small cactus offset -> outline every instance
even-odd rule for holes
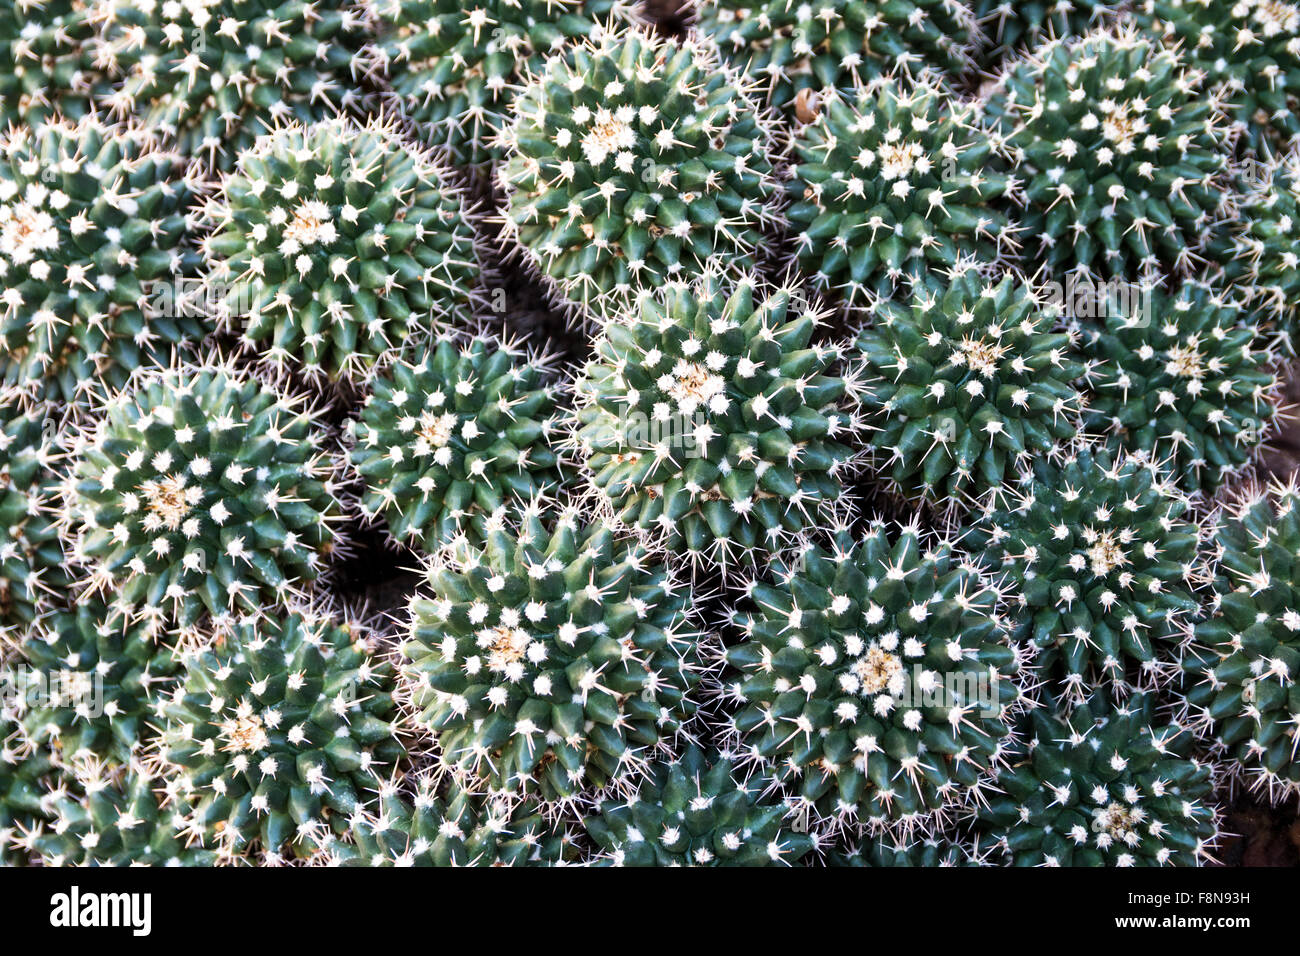
[[[1293,480],[1250,490],[1217,517],[1214,544],[1218,566],[1209,615],[1195,627],[1193,648],[1185,662],[1188,686],[1185,701],[1188,717],[1198,729],[1211,735],[1214,751],[1222,755],[1231,776],[1277,800],[1300,790],[1300,763],[1297,759],[1300,692],[1294,676],[1300,669],[1300,578],[1294,561],[1300,548],[1300,490]]]
[[[1173,294],[1145,287],[1126,297],[1101,299],[1097,321],[1080,320],[1079,353],[1089,361],[1086,423],[1091,431],[1110,438],[1125,450],[1169,470],[1180,488],[1193,495],[1209,494],[1250,464],[1277,423],[1280,382],[1270,336],[1257,323],[1256,316],[1215,288],[1188,282]]]
[[[545,356],[532,356],[518,347],[485,336],[441,338],[416,364],[398,364],[373,381],[359,418],[350,423],[351,463],[363,481],[362,513],[383,518],[393,536],[433,552],[462,533],[482,538],[484,521],[512,506],[558,488],[563,476],[555,450],[558,432],[555,386],[549,383]]]
[[[718,63],[716,52],[708,42],[665,40],[632,28],[612,31],[554,56],[526,80],[513,106],[513,120],[503,133],[505,157],[498,174],[505,195],[505,235],[568,301],[602,318],[671,280],[687,280],[709,266],[751,266],[768,230],[779,222],[779,188],[773,167],[777,145],[772,127],[739,78]]]
[[[690,287],[673,284],[659,296],[643,298],[629,315],[607,325],[594,342],[594,355],[575,384],[574,442],[596,500],[623,524],[693,563],[743,569],[798,544],[803,536],[845,511],[847,474],[854,455],[849,443],[856,429],[852,397],[853,382],[832,371],[842,350],[812,341],[825,316],[787,288],[772,290],[745,276],[729,291],[725,282],[710,275]]]
[[[1070,335],[1058,330],[1060,307],[1046,292],[1007,273],[994,283],[967,270],[948,285],[918,288],[908,304],[880,302],[871,325],[860,334],[856,346],[862,409],[871,463],[898,493],[953,507],[976,500],[1004,486],[1035,457],[1077,434],[1083,397],[1074,383],[1087,371],[1073,350]]]
[[[11,629],[28,626],[47,609],[67,582],[63,548],[52,507],[56,484],[55,409],[50,405],[30,403],[30,395],[12,388],[0,388],[0,528],[6,533],[0,540],[0,638]]]
[[[1066,719],[1041,709],[1033,714],[1025,749],[997,779],[996,791],[976,814],[976,829],[1005,855],[1007,866],[1198,866],[1212,860],[1218,834],[1219,812],[1214,802],[1211,767],[1185,753],[1193,738],[1189,729],[1156,712],[1153,697],[1140,694],[1120,704],[1090,703],[1078,708]]]
[[[1126,27],[1048,43],[1007,69],[992,97],[1016,156],[1027,202],[1022,218],[1023,238],[1036,262],[1063,275],[1070,273],[1132,279],[1198,272],[1206,233],[1227,217],[1228,124],[1221,99],[1205,90],[1204,75],[1156,40]]]
[[[161,627],[195,625],[206,615],[221,615],[230,610],[254,613],[279,604],[318,577],[340,540],[335,524],[342,518],[334,463],[325,449],[317,415],[302,396],[284,396],[229,366],[182,367],[144,377],[108,400],[94,424],[72,441],[73,470],[65,489],[63,518],[76,537],[72,552],[84,569],[81,579],[88,590],[105,592],[115,614]]]
[[[501,159],[499,136],[509,120],[510,109],[521,77],[569,44],[599,35],[629,15],[620,0],[478,0],[468,5],[458,0],[369,0],[368,17],[377,36],[367,51],[376,71],[385,77],[400,111],[417,124],[426,142],[446,148],[458,165],[479,166]]]
[[[213,231],[203,242],[209,266],[204,282],[219,305],[221,322],[264,362],[276,370],[301,367],[309,376],[353,381],[406,345],[427,338],[439,322],[466,322],[479,276],[470,208],[448,171],[421,150],[405,142],[393,119],[372,119],[364,125],[340,118],[308,127],[292,124],[268,134],[240,154],[236,171],[225,178],[219,195],[205,212]]]
[[[760,780],[738,781],[730,758],[691,747],[679,759],[655,765],[635,792],[603,801],[598,815],[593,814],[586,822],[587,829],[601,849],[596,865],[631,866],[739,866],[794,865],[816,846],[816,838],[808,832],[798,832],[786,818],[787,809],[780,801],[764,799]]]
[[[844,90],[883,73],[920,73],[928,67],[955,77],[969,67],[977,29],[973,11],[965,0],[910,0],[882,3],[871,0],[819,0],[818,4],[791,0],[693,0],[694,31],[715,41],[725,57],[757,82],[772,105],[797,111],[806,103],[806,91],[817,93],[837,88]]]
[[[173,692],[158,701],[159,736],[153,760],[160,769],[167,796],[184,808],[186,842],[198,842],[230,863],[255,852],[270,861],[314,854],[347,829],[347,821],[403,758],[404,746],[396,731],[391,667],[374,639],[360,624],[336,622],[330,615],[300,608],[255,619],[239,619],[220,629],[209,646],[185,656],[183,676]]]
[[[731,722],[739,760],[767,770],[799,809],[834,826],[890,831],[906,837],[942,824],[963,807],[986,798],[990,774],[1007,759],[1014,713],[1024,704],[1019,654],[1008,638],[997,584],[943,541],[926,539],[914,524],[892,531],[879,522],[860,540],[842,531],[828,547],[811,547],[792,562],[775,561],[768,579],[755,579],[745,588],[746,600],[731,616],[741,639],[726,651],[732,672],[724,676],[724,695],[735,706]]]
[[[993,261],[1017,249],[1016,226],[994,202],[1010,193],[1014,180],[999,137],[981,128],[975,105],[957,101],[928,76],[914,82],[886,77],[826,98],[812,120],[798,129],[793,147],[798,160],[788,185],[793,201],[787,213],[796,237],[798,265],[816,287],[849,306],[866,306],[880,297],[890,297],[903,278],[914,284],[928,276],[946,273],[960,262]]]
[[[1191,522],[1189,501],[1153,466],[1088,445],[1063,449],[1053,458],[1039,458],[1014,486],[986,502],[962,543],[1008,583],[1014,582],[1011,612],[1019,637],[1030,640],[1040,652],[1036,660],[1038,676],[1049,680],[1065,705],[1082,702],[1098,687],[1109,686],[1119,695],[1136,686],[1152,687],[1170,678],[1190,633],[1190,621],[1200,606],[1194,587],[1199,578],[1197,526]]]
[[[684,585],[636,541],[621,539],[599,519],[587,524],[575,513],[550,514],[543,508],[528,508],[517,531],[494,526],[483,545],[431,567],[426,595],[413,598],[403,674],[404,693],[413,723],[433,736],[442,762],[470,792],[506,792],[560,803],[593,786],[621,786],[641,773],[651,754],[685,734],[698,706],[697,686],[711,665]]]
[[[186,207],[207,188],[182,154],[158,148],[155,134],[142,127],[111,126],[91,115],[75,123],[57,118],[34,127],[17,126],[0,135],[0,376],[5,382],[32,386],[50,400],[84,405],[108,389],[121,388],[133,371],[167,362],[175,348],[195,344],[210,330],[188,298],[189,282],[197,277],[201,257],[195,244],[196,220]]]

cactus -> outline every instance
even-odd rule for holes
[[[114,628],[107,606],[97,601],[81,603],[75,611],[59,612],[38,623],[22,644],[28,674],[44,683],[43,690],[22,715],[27,739],[35,745],[49,748],[66,763],[86,754],[108,767],[124,766],[134,758],[146,733],[150,709],[167,684],[176,667],[170,650],[157,644],[147,627]]]
[[[111,772],[92,759],[78,761],[70,771],[76,783],[53,790],[44,798],[51,820],[28,831],[16,843],[20,850],[47,866],[211,866],[218,860],[213,852],[185,846],[177,831],[185,824],[180,812],[163,807],[154,789],[158,782],[149,766],[136,759],[127,767]]]
[[[927,835],[914,835],[908,840],[889,835],[869,838],[843,852],[833,855],[830,865],[838,867],[871,868],[910,868],[914,867],[943,868],[985,866],[989,865],[987,855],[995,851],[993,845],[982,846],[978,835],[972,836],[960,830],[955,834],[941,836]]]
[[[724,678],[726,697],[737,706],[731,725],[741,758],[770,768],[774,780],[789,789],[794,806],[838,826],[852,822],[874,833],[885,829],[906,837],[945,821],[966,804],[987,798],[988,776],[1005,759],[1012,729],[1009,720],[1023,704],[1018,654],[1008,641],[996,584],[942,541],[925,539],[915,523],[892,533],[879,521],[860,540],[840,531],[829,547],[811,546],[795,560],[774,562],[769,582],[755,579],[745,587],[746,604],[731,615],[741,639],[726,651],[733,673]]]
[[[1051,677],[1063,706],[1083,702],[1096,687],[1111,686],[1116,693],[1126,693],[1132,686],[1153,687],[1170,677],[1168,657],[1177,657],[1190,635],[1189,622],[1200,607],[1193,588],[1199,579],[1198,528],[1190,519],[1190,501],[1153,467],[1126,456],[1114,457],[1102,447],[1084,445],[1062,449],[1054,458],[1039,458],[1017,484],[987,501],[962,544],[1012,585],[1017,640],[1031,640],[1042,652],[1037,660],[1039,677]]]
[[[0,9],[0,128],[47,120],[53,116],[77,117],[89,111],[96,96],[107,94],[107,79],[94,65],[91,53],[96,35],[94,16],[102,0],[11,0]]]
[[[556,422],[555,387],[545,382],[549,374],[546,357],[532,356],[515,346],[485,336],[449,337],[442,337],[416,364],[401,363],[373,381],[359,418],[350,424],[351,462],[365,485],[360,507],[367,516],[383,516],[393,537],[432,551],[462,533],[482,538],[484,518],[557,487],[562,477],[553,445]]]
[[[351,831],[355,844],[335,847],[331,862],[373,866],[551,866],[575,861],[579,850],[564,826],[545,821],[536,799],[520,799],[504,794],[474,795],[451,784],[449,793],[443,796],[427,777],[420,777],[414,797],[408,799],[389,783],[382,786],[374,803],[353,816]]]
[[[1300,122],[1294,112],[1300,79],[1300,16],[1288,2],[1275,3],[1270,0],[1142,0],[1134,5],[1134,19],[1143,29],[1184,50],[1189,60],[1206,73],[1211,84],[1222,89],[1232,110],[1234,121],[1246,131],[1249,143],[1257,150],[1266,150],[1270,142],[1288,145],[1300,134]]]
[[[4,647],[0,644],[0,866],[17,865],[31,858],[17,843],[34,830],[39,822],[48,816],[46,796],[51,780],[59,776],[60,772],[48,748],[37,747],[24,735],[21,718],[24,702],[18,695],[24,688],[20,669],[4,660]]]
[[[312,853],[333,835],[345,833],[348,820],[405,753],[395,725],[391,667],[381,654],[375,636],[356,623],[338,623],[327,615],[301,607],[282,614],[232,621],[209,647],[185,656],[183,682],[158,706],[161,724],[156,756],[168,796],[186,808],[185,841],[196,840],[228,862],[258,849],[270,862]]]
[[[1095,322],[1082,321],[1079,350],[1092,364],[1086,425],[1110,437],[1125,449],[1169,469],[1182,489],[1193,494],[1209,494],[1248,465],[1276,423],[1279,382],[1268,336],[1249,313],[1216,288],[1188,282],[1172,294],[1155,287],[1134,296],[1104,299],[1098,304],[1104,314]]]
[[[85,405],[100,390],[122,387],[131,371],[166,362],[172,351],[202,338],[208,329],[187,297],[187,283],[198,275],[199,253],[191,239],[196,226],[186,206],[206,188],[180,154],[160,149],[144,128],[106,125],[92,115],[75,124],[57,119],[34,128],[16,127],[0,136],[0,365],[0,380],[37,388],[42,398]]]
[[[1115,18],[1117,5],[1096,0],[1034,0],[1028,3],[1015,3],[1010,0],[974,0],[973,7],[979,26],[987,41],[977,60],[982,64],[994,62],[1014,51],[1033,50],[1045,40],[1079,37]]]
[[[850,306],[869,306],[876,298],[892,296],[902,277],[913,283],[963,262],[990,261],[1016,249],[1015,228],[995,202],[1010,193],[1014,182],[999,138],[981,128],[975,105],[954,101],[932,78],[924,77],[914,83],[887,77],[827,98],[812,121],[798,128],[794,146],[798,161],[787,184],[793,200],[787,214],[795,234],[799,267],[818,287]]]
[[[836,88],[847,90],[858,82],[886,73],[915,73],[931,67],[956,77],[971,65],[970,55],[978,29],[970,5],[962,0],[908,0],[882,4],[873,0],[823,0],[817,5],[790,0],[694,0],[695,32],[714,39],[727,60],[765,86],[767,101],[779,108],[803,108],[802,91],[822,92]]]
[[[1074,384],[1086,369],[1075,357],[1068,334],[1053,331],[1061,310],[1048,293],[1009,274],[987,282],[968,270],[945,287],[917,289],[908,306],[891,302],[879,303],[874,321],[858,338],[859,368],[871,460],[893,487],[904,495],[954,507],[1000,487],[1025,468],[1032,458],[1076,434],[1082,399]]]
[[[191,627],[205,614],[237,610],[253,613],[278,605],[320,575],[325,558],[338,547],[335,525],[341,515],[332,462],[322,448],[322,433],[304,398],[285,396],[223,364],[165,370],[146,376],[107,401],[97,421],[72,441],[73,473],[66,486],[61,518],[76,536],[73,554],[83,565],[87,588],[111,592],[114,615]]]
[[[1252,165],[1249,170],[1258,177],[1255,182],[1242,183],[1238,201],[1240,217],[1234,228],[1228,271],[1250,295],[1252,305],[1275,334],[1270,336],[1289,355],[1295,355],[1296,334],[1300,331],[1295,304],[1300,298],[1300,152],[1293,150],[1270,163]]]
[[[49,505],[56,485],[54,436],[49,427],[56,424],[53,407],[41,404],[25,408],[30,395],[11,388],[0,388],[0,529],[5,529],[5,537],[0,543],[0,636],[10,629],[30,626],[67,584],[62,545]]]
[[[730,294],[716,277],[706,276],[691,286],[673,284],[660,296],[644,298],[624,320],[604,327],[593,345],[594,354],[575,385],[574,443],[601,506],[611,508],[621,523],[644,533],[665,550],[687,557],[692,564],[743,568],[797,544],[808,532],[845,511],[847,498],[844,483],[853,454],[847,444],[857,427],[847,398],[854,384],[833,371],[841,349],[812,342],[824,316],[788,288],[770,290],[745,276]]]
[[[656,764],[631,795],[607,797],[586,821],[587,830],[600,848],[597,864],[620,866],[754,866],[795,864],[818,844],[814,835],[793,829],[780,802],[764,800],[758,780],[738,781],[729,758],[692,746],[678,759]]]
[[[1159,279],[1170,273],[1186,274],[1199,270],[1204,237],[1226,217],[1228,129],[1220,99],[1203,88],[1203,74],[1186,66],[1178,53],[1129,28],[1113,32],[1099,31],[1079,39],[1048,42],[1027,59],[1010,66],[991,95],[991,112],[1004,118],[1028,201],[1021,220],[1035,262],[1060,275],[1079,273],[1104,277]]]
[[[310,376],[354,381],[403,347],[428,337],[437,322],[467,319],[480,271],[475,251],[471,209],[449,173],[428,154],[402,140],[394,118],[373,118],[362,125],[342,118],[307,127],[291,124],[263,137],[240,156],[236,171],[224,180],[220,196],[205,212],[212,232],[203,242],[210,266],[204,281],[220,304],[217,312],[224,326],[239,333],[244,344],[272,368],[303,367]]]
[[[1214,536],[1216,572],[1209,612],[1194,630],[1195,645],[1187,658],[1186,718],[1202,733],[1210,736],[1214,751],[1222,757],[1231,776],[1279,801],[1300,790],[1300,763],[1297,759],[1297,716],[1300,712],[1300,691],[1293,676],[1300,671],[1300,613],[1300,578],[1295,569],[1295,557],[1300,546],[1300,522],[1296,508],[1300,495],[1294,476],[1289,482],[1275,481],[1265,488],[1251,488],[1220,512]]]
[[[311,123],[333,116],[357,103],[356,85],[372,66],[360,53],[368,32],[364,17],[349,4],[328,5],[314,0],[115,0],[102,11],[102,34],[96,44],[96,59],[120,77],[113,91],[100,100],[118,116],[138,116],[148,127],[163,131],[180,151],[213,169],[230,170],[236,158],[263,133],[292,121]]]
[[[630,16],[618,0],[480,0],[468,9],[458,0],[369,0],[369,16],[377,36],[369,52],[378,73],[384,76],[403,115],[417,123],[424,139],[447,150],[458,165],[480,166],[502,158],[496,141],[507,123],[519,80],[529,70],[536,72],[544,58],[571,43],[600,36],[607,21],[624,21]]]
[[[1218,835],[1218,812],[1213,800],[1213,780],[1209,765],[1185,754],[1193,736],[1186,727],[1157,712],[1152,695],[1138,695],[1121,704],[1085,703],[1065,719],[1045,708],[1034,712],[1026,752],[998,777],[997,790],[977,813],[977,828],[1005,854],[1005,864],[1020,866],[1197,866],[1209,861]]]
[[[583,523],[573,511],[552,515],[541,507],[528,507],[520,513],[518,531],[491,525],[483,549],[461,548],[459,554],[430,567],[427,594],[412,599],[403,677],[411,721],[436,739],[442,763],[466,789],[538,796],[549,803],[564,802],[589,787],[622,783],[639,772],[649,752],[681,735],[697,709],[695,690],[708,664],[707,637],[695,629],[690,596],[667,568],[653,561],[640,544],[618,538],[604,522]]]
[[[737,78],[716,61],[716,51],[708,44],[659,38],[632,29],[611,31],[549,59],[538,73],[530,74],[514,103],[512,124],[502,133],[506,155],[498,174],[506,198],[504,235],[570,304],[588,309],[606,318],[644,292],[714,265],[749,267],[768,227],[778,222],[778,185],[772,167],[774,135],[769,122]]]

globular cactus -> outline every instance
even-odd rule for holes
[[[1000,138],[982,127],[976,106],[956,100],[928,75],[914,82],[888,76],[828,97],[810,121],[798,127],[794,141],[795,162],[787,186],[793,201],[787,212],[794,234],[798,266],[818,288],[849,306],[867,306],[880,297],[890,297],[904,278],[912,283],[948,272],[957,262],[991,261],[1016,250],[1016,228],[996,201],[1011,194],[1015,183]]]
[[[769,555],[787,549],[846,510],[845,483],[853,456],[849,443],[857,429],[852,404],[853,383],[835,369],[841,349],[812,341],[825,316],[789,288],[769,289],[747,276],[734,287],[707,275],[692,286],[674,284],[658,296],[644,298],[623,320],[607,325],[595,339],[594,354],[575,383],[574,444],[596,498],[626,526],[644,533],[656,544],[698,566],[706,563],[732,569],[759,564]]]
[[[107,76],[94,65],[95,16],[104,0],[12,0],[0,7],[0,128],[46,120],[55,115],[78,117],[91,109],[95,97],[108,93]]]
[[[400,363],[373,380],[358,419],[349,423],[350,461],[364,484],[360,507],[365,515],[384,518],[392,536],[432,552],[462,533],[481,539],[484,520],[504,509],[558,488],[563,476],[554,448],[557,437],[556,391],[545,356],[533,356],[511,343],[479,335],[442,337],[420,357],[418,364]]]
[[[109,608],[98,600],[80,603],[75,611],[56,612],[38,622],[22,643],[22,667],[32,680],[31,699],[22,716],[27,739],[33,744],[49,749],[66,762],[86,755],[111,768],[131,763],[147,733],[151,707],[169,684],[176,665],[170,649],[157,643],[146,626],[122,627],[111,622]]]
[[[76,537],[72,554],[84,566],[83,579],[89,589],[109,593],[115,613],[189,627],[206,615],[235,609],[252,613],[278,605],[317,577],[339,541],[334,525],[342,518],[334,463],[325,450],[317,415],[300,396],[285,396],[223,364],[166,370],[142,377],[106,402],[96,422],[72,441],[72,474],[65,486],[62,519]]]
[[[1158,712],[1152,695],[1137,695],[1120,704],[1095,701],[1077,708],[1068,718],[1055,715],[1049,706],[1034,712],[1024,754],[1018,755],[1012,767],[999,775],[995,791],[976,815],[976,830],[1001,851],[991,860],[1004,865],[1077,867],[1198,866],[1210,861],[1219,833],[1219,814],[1214,799],[1214,781],[1209,765],[1187,754],[1193,739],[1188,728]]]
[[[1046,43],[1025,60],[1010,66],[991,95],[991,112],[1003,117],[1028,202],[1021,217],[1028,255],[1060,277],[1076,273],[1106,277],[1159,279],[1168,274],[1199,271],[1205,236],[1227,217],[1228,126],[1220,99],[1204,89],[1203,76],[1157,40],[1128,28],[1112,32],[1100,31],[1081,38]]]
[[[1210,611],[1194,630],[1195,644],[1185,663],[1187,717],[1210,741],[1231,775],[1278,801],[1300,790],[1300,719],[1300,688],[1295,677],[1300,671],[1300,581],[1295,558],[1300,548],[1300,491],[1293,478],[1288,482],[1277,481],[1265,488],[1250,490],[1220,513],[1214,540],[1216,571]]]
[[[187,846],[181,835],[185,821],[177,807],[164,807],[155,788],[160,785],[152,769],[141,760],[134,760],[126,767],[111,770],[93,759],[76,760],[68,775],[73,780],[44,797],[49,820],[26,831],[16,843],[19,851],[46,866],[210,866],[217,862],[217,854],[201,847]]]
[[[423,139],[448,151],[455,163],[478,167],[502,158],[497,140],[506,124],[521,77],[529,70],[537,71],[546,56],[559,52],[564,45],[599,36],[610,24],[628,20],[630,14],[620,0],[478,0],[469,9],[459,0],[369,0],[367,18],[376,36],[367,51],[376,73],[383,77],[402,113],[417,124]]]
[[[959,808],[986,798],[990,775],[1006,758],[1014,714],[1023,704],[1019,656],[1006,635],[996,583],[942,541],[925,539],[915,524],[891,532],[882,521],[858,539],[841,531],[829,547],[812,546],[794,561],[775,561],[768,580],[752,580],[745,589],[746,602],[731,615],[741,638],[726,651],[733,673],[724,677],[725,697],[736,706],[731,722],[738,756],[766,770],[788,791],[796,809],[835,825],[854,823],[873,832],[887,830],[907,836],[948,820]]]
[[[1097,320],[1079,320],[1079,353],[1090,361],[1086,423],[1090,431],[1111,438],[1124,449],[1168,469],[1179,486],[1191,494],[1209,494],[1250,463],[1276,424],[1279,384],[1270,336],[1258,325],[1255,317],[1218,288],[1187,282],[1171,294],[1158,288],[1142,289],[1138,294],[1101,300]]]
[[[1074,384],[1086,369],[1074,353],[1069,335],[1055,330],[1061,310],[1046,292],[1008,273],[994,282],[967,270],[945,287],[918,289],[907,304],[880,302],[873,321],[857,340],[862,407],[871,463],[901,494],[955,507],[999,488],[1057,442],[1076,435],[1083,398]]]
[[[219,196],[204,211],[212,232],[202,243],[210,265],[204,278],[223,326],[238,334],[246,347],[274,369],[301,368],[315,378],[355,380],[402,348],[428,338],[437,322],[466,321],[480,273],[469,204],[449,173],[432,156],[402,140],[395,118],[372,118],[363,125],[344,118],[305,127],[292,123],[264,136],[239,157],[236,171],[224,179]]]
[[[643,293],[711,266],[750,267],[767,228],[778,222],[779,185],[773,171],[775,133],[738,78],[718,64],[715,50],[707,43],[666,39],[631,29],[610,31],[553,57],[527,79],[513,106],[513,121],[503,132],[505,156],[498,175],[505,196],[504,235],[570,304],[591,310],[599,318],[607,317]]]
[[[51,510],[56,484],[56,430],[59,423],[53,406],[29,403],[30,395],[12,388],[0,388],[0,527],[5,533],[0,543],[0,636],[9,630],[28,626],[44,611],[67,584],[63,548]]]
[[[807,831],[797,832],[798,823],[786,820],[787,809],[780,800],[764,797],[761,779],[738,780],[730,758],[692,746],[679,758],[655,764],[631,794],[606,797],[584,822],[588,832],[599,847],[595,865],[632,866],[763,866],[796,864],[818,845],[818,839]]]
[[[1064,707],[1084,700],[1098,687],[1109,686],[1119,695],[1135,686],[1152,687],[1165,682],[1190,635],[1190,623],[1200,607],[1194,589],[1202,574],[1197,554],[1198,528],[1190,513],[1190,502],[1155,467],[1126,456],[1115,456],[1100,446],[1062,448],[1055,456],[1038,458],[1017,482],[986,500],[961,543],[1009,586],[1016,639],[1031,641],[1041,651],[1036,660],[1038,676],[1051,681]]]
[[[872,0],[821,0],[817,5],[796,0],[698,0],[692,5],[695,32],[714,40],[728,61],[761,84],[769,103],[779,108],[801,110],[806,100],[805,90],[817,93],[836,88],[849,89],[855,83],[885,73],[917,73],[929,67],[956,77],[970,65],[970,56],[978,30],[972,8],[963,0],[911,0],[883,3]]]
[[[522,511],[518,530],[490,527],[483,549],[469,549],[430,568],[426,592],[412,599],[403,677],[410,719],[436,741],[441,763],[471,792],[500,791],[562,802],[591,787],[619,784],[636,775],[652,751],[680,736],[697,709],[697,687],[709,665],[708,640],[693,620],[692,598],[671,572],[634,541],[621,539],[600,519],[584,522],[572,511],[554,515],[539,507]]]
[[[19,125],[0,135],[0,380],[36,387],[44,398],[85,405],[97,391],[121,387],[134,370],[166,362],[174,349],[197,342],[209,329],[190,298],[189,284],[197,278],[200,255],[193,241],[197,226],[187,207],[206,187],[181,154],[160,149],[145,128],[108,125],[91,115],[74,124],[58,118],[32,128]]]
[[[155,755],[169,799],[178,800],[186,815],[185,836],[229,861],[257,850],[272,861],[308,856],[346,829],[351,816],[404,755],[392,692],[392,670],[373,635],[363,626],[299,607],[287,613],[235,621],[218,633],[210,646],[186,656],[183,680],[159,705],[160,733]]]
[[[389,782],[382,785],[375,801],[353,816],[350,833],[352,843],[333,846],[327,861],[337,864],[376,866],[427,867],[547,866],[562,865],[576,860],[579,851],[565,825],[545,819],[536,800],[505,794],[471,794],[452,783],[445,795],[426,777],[420,778],[414,796],[407,797]]]
[[[351,4],[326,5],[314,0],[113,0],[100,11],[100,35],[95,44],[96,62],[106,64],[111,74],[120,77],[111,93],[100,99],[116,116],[138,116],[148,127],[163,131],[180,151],[214,169],[230,170],[237,156],[266,131],[293,121],[310,123],[334,116],[357,103],[356,87],[371,65],[360,53],[368,31],[363,14]]]
[[[1289,3],[1276,3],[1269,0],[1142,0],[1134,5],[1133,18],[1144,30],[1183,50],[1188,59],[1207,74],[1209,83],[1222,89],[1233,112],[1233,120],[1246,131],[1249,143],[1258,150],[1267,150],[1269,143],[1291,143],[1300,133],[1300,120],[1295,113],[1300,81],[1300,17]]]

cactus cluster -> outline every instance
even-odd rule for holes
[[[1300,792],[1300,485],[1289,424],[1300,294],[1300,11],[1267,0],[688,0],[3,0],[0,7],[0,864],[7,866],[1193,866],[1252,858],[1233,829],[1243,800],[1278,823]]]

